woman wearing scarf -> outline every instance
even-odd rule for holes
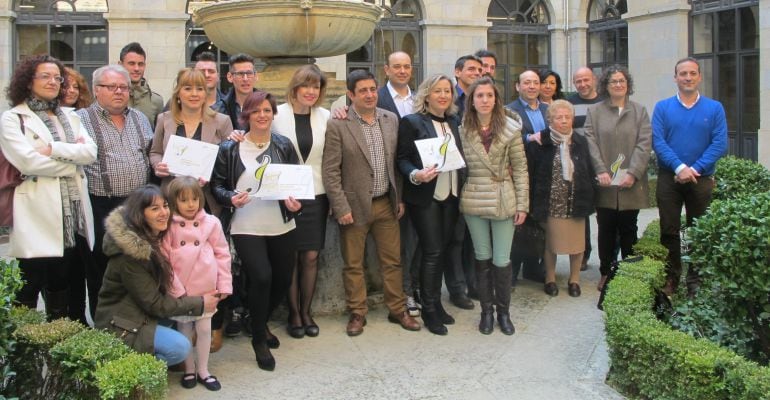
[[[24,285],[17,296],[18,303],[35,309],[39,293],[45,290],[46,312],[50,320],[68,316],[69,288],[68,280],[69,270],[83,263],[82,255],[93,246],[93,220],[86,179],[81,167],[96,161],[97,148],[83,127],[79,118],[72,109],[58,107],[64,93],[61,89],[67,81],[67,74],[61,62],[47,55],[40,55],[25,59],[17,66],[7,89],[7,96],[13,108],[3,113],[0,135],[0,147],[7,160],[19,170],[24,180],[14,191],[13,206],[14,225],[11,229],[9,255],[18,259]]]
[[[531,202],[532,217],[545,228],[546,244],[543,258],[546,272],[544,291],[551,296],[557,296],[559,291],[556,282],[556,258],[558,254],[568,254],[570,259],[570,274],[567,287],[570,296],[577,297],[581,294],[579,282],[581,265],[585,244],[585,217],[593,213],[594,192],[593,183],[594,173],[591,164],[587,141],[582,135],[572,135],[572,124],[574,117],[573,105],[564,100],[556,100],[548,108],[548,118],[549,128],[541,134],[542,146],[536,143],[530,143],[527,152],[530,166],[532,198],[537,200]]]

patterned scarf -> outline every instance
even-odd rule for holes
[[[562,178],[566,181],[572,181],[573,177],[574,167],[570,153],[570,147],[572,135],[571,131],[567,134],[562,134],[558,132],[552,127],[550,127],[550,136],[553,143],[559,145],[560,154],[562,170]]]
[[[64,235],[64,248],[71,248],[75,246],[75,233],[84,231],[85,221],[81,211],[80,202],[81,200],[78,186],[73,176],[59,178],[62,208]],[[34,97],[30,97],[26,102],[29,107],[45,124],[55,141],[69,143],[76,143],[76,139],[68,118],[63,112],[56,100],[48,102],[38,99]],[[49,116],[48,111],[52,111],[63,128],[65,137],[62,139],[60,132],[56,127],[55,123]]]

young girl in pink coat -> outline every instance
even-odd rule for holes
[[[174,272],[172,295],[180,297],[184,295],[192,296],[218,292],[221,301],[232,293],[231,258],[228,244],[219,219],[206,213],[204,209],[204,194],[197,180],[189,177],[177,177],[168,186],[168,201],[173,214],[171,223],[163,242],[163,248],[167,254]],[[191,388],[196,385],[196,379],[208,389],[215,391],[221,388],[219,380],[208,372],[208,362],[211,338],[211,322],[212,312],[199,317],[185,316],[172,318],[177,321],[177,329],[192,341],[194,329],[197,336],[197,378],[196,374],[196,363],[192,351],[184,362],[185,373],[181,381],[182,387]]]

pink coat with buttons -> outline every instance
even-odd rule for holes
[[[162,245],[174,271],[173,286],[170,294],[177,297],[184,295],[197,296],[216,291],[223,294],[232,294],[231,257],[228,244],[219,220],[201,209],[195,216],[193,220],[188,220],[178,215],[173,215],[171,224],[163,240]]]

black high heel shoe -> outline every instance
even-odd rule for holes
[[[275,367],[275,360],[271,353],[267,343],[265,342],[257,343],[259,342],[252,341],[252,346],[254,350],[258,367],[263,370],[269,371],[273,371]]]

